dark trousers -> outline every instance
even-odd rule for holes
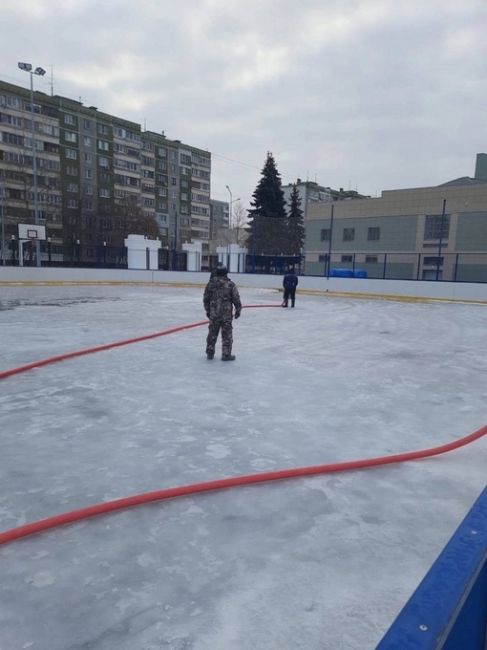
[[[291,307],[295,307],[295,298],[296,288],[284,288],[284,293],[283,306],[287,307],[289,299],[291,299]]]
[[[232,333],[233,329],[232,324],[232,319],[225,318],[227,319],[210,319],[207,340],[206,353],[215,353],[215,347],[220,330],[221,328],[222,350],[222,355],[230,355],[232,350],[233,338]]]

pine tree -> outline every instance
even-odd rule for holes
[[[296,184],[294,184],[290,197],[290,206],[288,220],[288,253],[292,255],[300,255],[304,248],[305,238],[305,232],[303,212],[301,208],[301,198]]]
[[[249,226],[246,231],[249,233],[248,248],[250,254],[263,255],[278,255],[285,252],[288,247],[287,242],[287,224],[284,197],[281,187],[281,180],[272,154],[268,152],[266,161],[263,168],[261,178],[253,194],[252,208],[249,212]]]

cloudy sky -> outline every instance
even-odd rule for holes
[[[487,3],[483,0],[305,0],[170,0],[2,0],[0,79],[28,87],[28,76],[16,68],[19,60],[45,67],[49,74],[36,80],[37,89],[50,92],[50,69],[53,65],[54,93],[78,99],[101,110],[139,122],[149,130],[165,132],[167,136],[213,152],[212,198],[228,200],[227,184],[247,208],[268,150],[273,152],[284,183],[307,178],[335,188],[352,188],[373,196],[385,189],[433,185],[464,175],[473,175],[476,152],[487,151],[487,39]]]

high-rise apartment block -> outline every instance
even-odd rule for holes
[[[207,151],[166,138],[164,134],[141,130],[140,124],[111,115],[68,98],[35,92],[33,104],[38,195],[37,200],[39,222],[46,225],[52,253],[58,256],[65,254],[76,244],[81,245],[87,258],[95,253],[89,248],[103,245],[122,246],[131,224],[138,219],[155,218],[163,245],[178,251],[183,243],[194,240],[208,240],[210,236],[210,200],[211,154]],[[6,240],[17,236],[17,224],[35,222],[34,208],[32,132],[32,110],[29,90],[0,81],[0,187]]]

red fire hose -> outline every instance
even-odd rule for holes
[[[445,453],[474,442],[487,434],[487,425],[462,438],[440,446],[416,451],[387,456],[306,467],[260,473],[216,480],[184,486],[164,489],[106,502],[58,515],[9,530],[0,533],[0,545],[70,523],[130,507],[171,498],[253,484],[306,476],[369,468],[380,465],[399,463],[428,457]],[[36,368],[77,357],[158,337],[204,325],[209,321],[205,320],[156,332],[151,334],[58,355],[0,372],[0,380]],[[280,305],[250,305],[245,308],[281,307]]]
[[[0,372],[0,380],[19,374],[26,372],[32,369],[41,367],[70,359],[127,345],[163,336],[204,325],[209,322],[206,320],[189,324],[175,327],[145,335],[96,346],[54,356],[36,361]],[[264,304],[262,305],[250,305],[244,306],[245,309],[254,308],[259,308],[280,307],[280,305],[272,304]]]
[[[291,478],[368,468],[376,466],[397,463],[424,458],[448,452],[473,442],[487,434],[487,425],[464,437],[440,446],[416,451],[387,456],[306,467],[260,473],[216,480],[184,486],[159,490],[98,504],[62,514],[28,524],[0,533],[0,545],[31,535],[67,524],[122,509],[161,500],[247,485]]]

